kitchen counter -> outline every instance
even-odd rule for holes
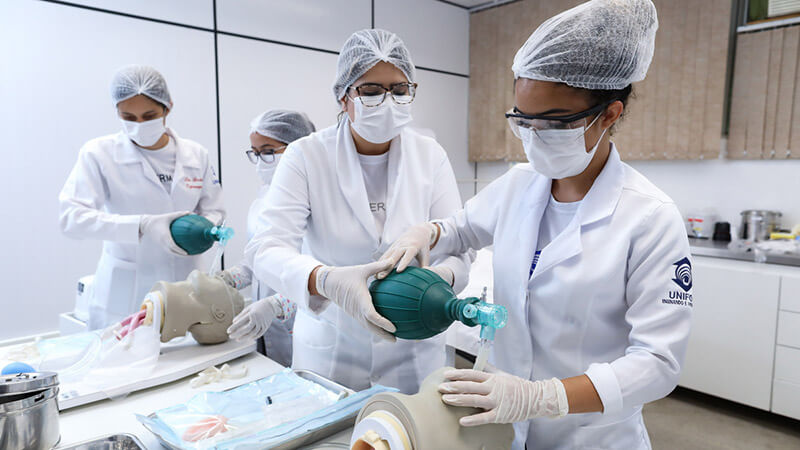
[[[728,243],[715,241],[708,239],[699,239],[690,237],[689,241],[692,254],[698,256],[703,256],[744,261],[755,262],[755,254],[752,250],[745,252],[733,251],[728,248]],[[767,253],[765,263],[800,267],[800,255],[794,255]]]
[[[205,391],[218,391],[228,389],[260,379],[282,370],[283,366],[258,353],[254,352],[229,362],[232,367],[248,366],[248,374],[244,378],[213,383],[194,390],[189,385],[190,377],[152,388],[132,393],[122,398],[102,401],[70,409],[60,413],[61,447],[111,434],[126,433],[135,435],[148,450],[160,449],[164,448],[159,442],[156,437],[139,423],[134,414],[147,415],[159,409],[189,400],[193,395]],[[336,442],[349,443],[349,438],[352,433],[352,428],[326,439],[317,444]]]

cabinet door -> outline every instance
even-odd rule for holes
[[[691,337],[680,382],[681,386],[769,411],[770,402],[780,281],[779,275],[769,273],[764,268],[753,263],[717,260],[711,258],[695,257],[694,278],[694,313]]]

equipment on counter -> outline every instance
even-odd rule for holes
[[[776,211],[760,210],[746,210],[741,212],[741,223],[739,235],[740,239],[751,242],[755,242],[768,240],[772,232],[778,231],[780,227],[781,213]]]
[[[195,255],[203,253],[213,246],[218,240],[223,247],[234,234],[233,228],[221,226],[217,226],[207,219],[194,213],[177,218],[170,224],[170,229],[174,242],[190,255]]]
[[[352,450],[434,450],[450,448],[467,449],[510,449],[514,436],[513,426],[509,424],[490,424],[473,427],[462,427],[459,423],[459,418],[481,412],[474,408],[455,407],[444,404],[438,391],[438,385],[445,381],[443,374],[450,368],[441,368],[430,375],[424,380],[418,393],[414,395],[406,395],[398,393],[383,393],[373,396],[359,412],[350,444]]]
[[[710,211],[703,211],[699,212],[694,212],[687,215],[688,236],[700,239],[708,239],[711,237],[716,218],[716,214]]]
[[[725,242],[729,242],[732,240],[731,231],[731,227],[730,223],[726,222],[718,222],[714,224],[714,233],[712,239],[714,241]]]
[[[59,382],[57,374],[52,372],[33,372],[0,377],[0,448],[7,450],[48,450],[54,447],[60,440],[60,434],[58,408],[56,400],[59,390]]]
[[[393,271],[384,279],[374,281],[369,288],[375,308],[379,314],[391,321],[398,328],[394,334],[397,338],[418,340],[430,338],[446,330],[455,320],[471,327],[481,325],[481,339],[493,340],[495,330],[504,327],[507,321],[507,311],[505,307],[484,302],[477,298],[458,299],[448,283],[432,271],[415,267],[409,267],[402,272]]]

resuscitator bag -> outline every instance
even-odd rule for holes
[[[137,415],[137,419],[147,428],[165,442],[175,447],[189,449],[215,449],[268,448],[294,439],[357,414],[367,399],[376,393],[396,390],[379,386],[342,398],[336,393],[318,384],[300,377],[290,369],[286,369],[269,377],[225,391],[199,393],[187,402],[157,411],[149,416]]]

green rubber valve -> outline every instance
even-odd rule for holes
[[[479,325],[491,328],[493,338],[493,330],[505,326],[507,319],[507,311],[505,307],[484,302],[474,297],[463,299],[457,298],[449,283],[430,270],[413,267],[409,267],[402,272],[392,271],[384,280],[375,280],[369,288],[376,311],[395,325],[397,329],[394,335],[399,338],[414,340],[427,339],[444,331],[455,321],[459,321],[470,327]]]
[[[232,228],[217,226],[207,219],[199,215],[192,214],[177,218],[170,225],[171,236],[177,245],[191,255],[201,254],[211,248],[215,242],[220,242],[224,246],[234,233]]]

